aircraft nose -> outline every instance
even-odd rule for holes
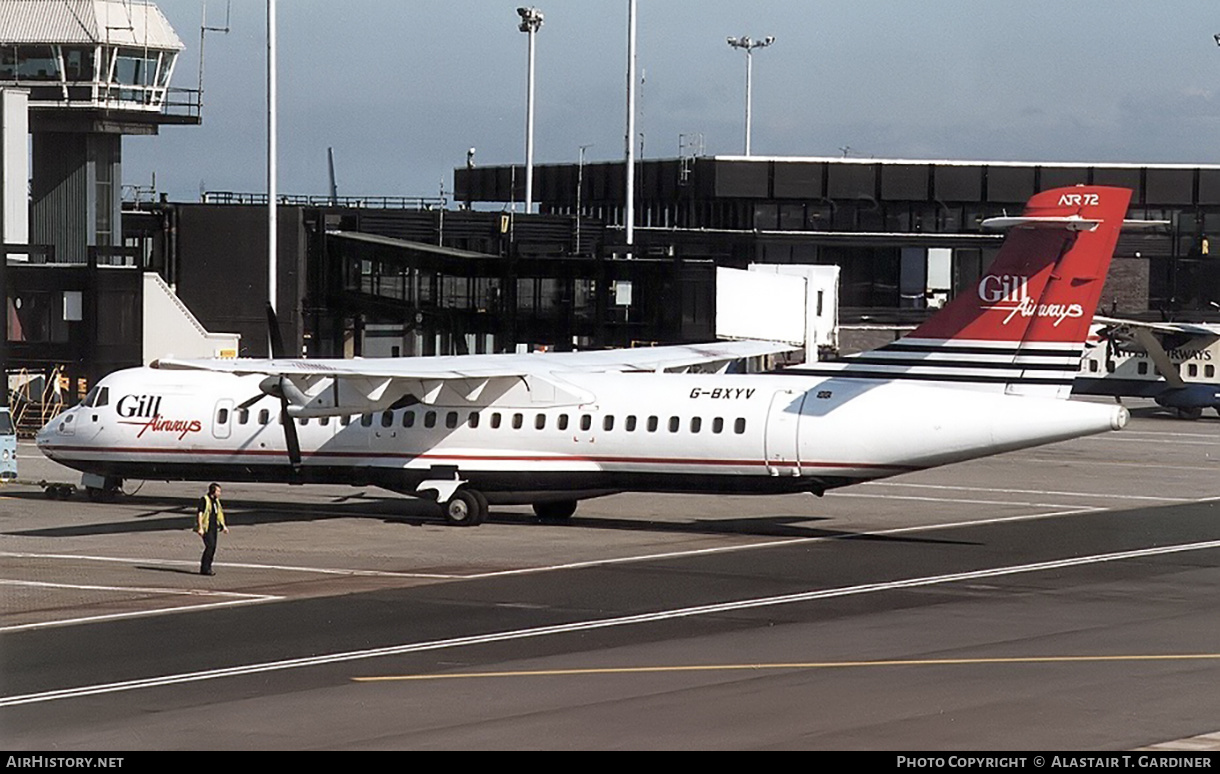
[[[48,421],[43,427],[39,429],[35,435],[35,443],[38,448],[44,449],[53,445],[57,431],[58,425],[64,421],[67,412],[64,412]]]
[[[38,430],[35,435],[35,442],[37,446],[41,447],[49,442],[53,424],[56,421],[53,419]]]

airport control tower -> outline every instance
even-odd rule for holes
[[[0,0],[0,89],[28,91],[28,130],[32,139],[29,244],[53,246],[55,263],[86,263],[89,248],[121,247],[121,143],[123,134],[154,135],[163,124],[199,124],[199,91],[170,88],[170,78],[183,44],[157,6],[146,0]]]

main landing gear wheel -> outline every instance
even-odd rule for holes
[[[86,487],[86,494],[89,500],[93,502],[112,503],[116,501],[121,493],[121,489],[112,487],[101,488],[91,487]]]
[[[1188,408],[1178,408],[1176,411],[1178,418],[1188,420],[1196,420],[1202,417],[1203,409],[1200,407],[1190,407]],[[1216,411],[1220,414],[1220,408]]]
[[[68,484],[47,484],[44,490],[46,496],[51,499],[70,499],[76,490],[75,486]]]
[[[536,515],[544,521],[560,522],[570,520],[577,508],[577,501],[554,501],[534,503],[532,507]]]
[[[475,526],[482,523],[486,519],[488,511],[488,504],[486,498],[479,492],[467,489],[460,489],[442,507],[444,519],[449,524],[455,526]]]

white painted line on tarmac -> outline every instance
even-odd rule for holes
[[[179,684],[349,662],[414,653],[620,627],[836,598],[1038,572],[1132,559],[1220,548],[1220,540],[1139,549],[963,572],[733,601],[605,619],[593,619],[556,625],[421,642],[222,668],[9,696],[0,698],[0,708]]]
[[[1220,468],[1220,456],[1214,465],[1207,466],[1173,464],[1175,463],[1157,463],[1146,460],[1114,461],[1067,459],[1060,457],[1049,457],[1025,456],[1020,460],[1024,463],[1049,464],[1060,467],[1066,464],[1070,464],[1075,467],[1099,466],[1104,467],[1136,467],[1142,469],[1164,469],[1177,472],[1184,472],[1197,471],[1213,474]]]
[[[85,584],[71,584],[5,579],[0,579],[0,586],[108,592],[127,594],[144,594],[222,598],[222,601],[206,602],[200,604],[159,607],[142,610],[4,626],[0,626],[0,632],[20,631],[76,624],[141,617],[184,611],[193,611],[272,601],[281,601],[283,597],[236,592],[152,587],[112,586]]]
[[[1191,433],[1181,432],[1155,431],[1145,431],[1124,429],[1118,437],[1135,436],[1152,436],[1172,438],[1178,438],[1182,437],[1189,438],[1211,439],[1214,442],[1220,442],[1220,434]]]
[[[1124,499],[1175,502],[1194,502],[1193,498],[1155,496],[1127,495],[1103,493],[1060,491],[977,487],[891,482],[865,482],[861,487],[875,486],[882,487],[931,489],[970,492],[994,492],[1006,494],[1024,494],[1052,496],[1084,497],[1102,499]]]
[[[927,525],[918,525],[863,532],[796,538],[785,538],[754,543],[670,552],[583,561],[563,564],[492,571],[462,576],[464,580],[472,580],[606,566],[730,553],[754,550],[877,536],[882,536],[974,526],[980,526],[1097,512],[1105,509],[1085,506],[1066,510],[981,519],[972,521],[958,521]]]
[[[213,565],[217,568],[271,570],[349,576],[389,577],[433,579],[459,579],[467,576],[449,574],[401,572],[354,569],[344,569],[249,563],[217,562]],[[157,566],[198,566],[198,560],[170,560],[141,558],[62,554],[51,554],[24,552],[0,552],[0,557],[90,561]]]
[[[1111,442],[1131,444],[1140,443],[1149,444],[1153,443],[1158,444],[1170,444],[1174,446],[1208,446],[1220,448],[1220,439],[1213,438],[1209,440],[1201,440],[1197,441],[1187,440],[1169,440],[1134,438],[1119,437],[1106,440]]]
[[[102,591],[120,591],[138,593],[182,595],[189,596],[226,596],[252,598],[264,596],[234,592],[173,588],[114,586],[83,584],[74,584],[6,579],[0,579],[0,585],[37,587],[44,588]]]
[[[1029,507],[1065,509],[1080,506],[1052,503],[1040,503],[1024,501],[984,500],[972,499],[936,497],[928,496],[873,494],[860,492],[829,492],[826,497],[839,498],[860,498],[883,499],[976,505],[1003,505]],[[1095,510],[1106,510],[1101,507],[1096,507]]]
[[[677,551],[586,560],[574,562],[471,573],[446,575],[415,573],[400,573],[354,570],[332,570],[304,567],[289,568],[272,565],[247,564],[235,565],[217,563],[217,567],[240,566],[249,569],[288,569],[305,573],[327,573],[357,576],[361,575],[448,580],[475,580],[626,564],[712,555],[863,537],[895,535],[912,532],[935,531],[953,528],[994,525],[1098,512],[1107,509],[1091,506],[1059,506],[1058,510],[972,520],[913,525],[888,529],[819,536],[786,538],[743,544]],[[0,552],[0,556],[59,559],[151,564],[150,560],[110,557],[4,552]],[[163,563],[191,564],[195,563],[163,561]],[[988,505],[995,501],[981,501]]]

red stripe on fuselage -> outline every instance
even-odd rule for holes
[[[418,460],[464,462],[579,463],[659,465],[701,465],[723,467],[735,466],[765,468],[768,464],[767,460],[751,459],[740,460],[617,456],[589,456],[567,455],[544,456],[532,455],[480,455],[391,452],[302,452],[304,459],[325,459]],[[279,450],[236,450],[116,447],[52,446],[43,451],[51,456],[58,452],[82,452],[93,454],[169,455],[286,458],[286,452]],[[871,463],[821,462],[785,460],[775,462],[774,466],[785,467],[848,469],[878,469],[908,472],[925,469],[920,466]],[[83,462],[97,461],[96,457],[79,459]]]

